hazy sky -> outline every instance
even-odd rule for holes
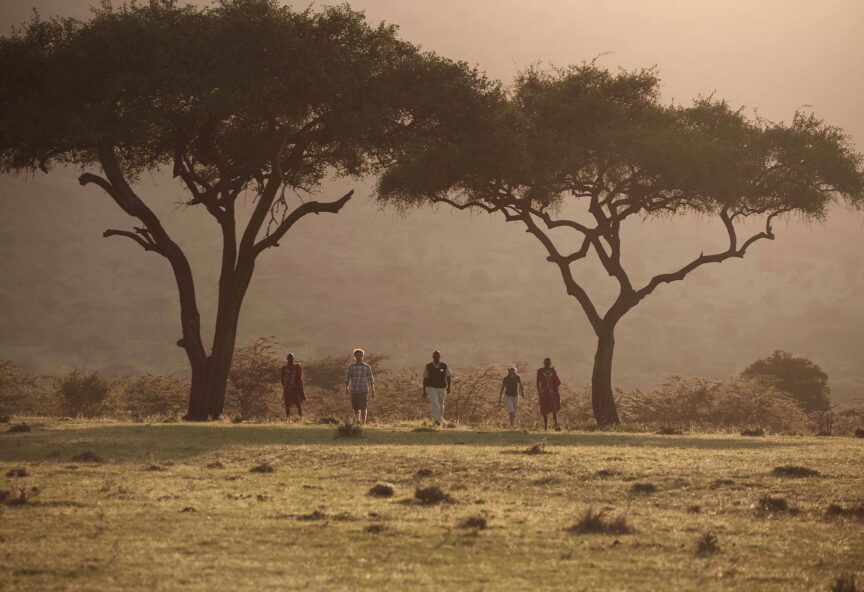
[[[518,69],[539,62],[563,66],[600,56],[600,64],[630,68],[656,65],[662,78],[665,98],[689,102],[695,95],[715,92],[734,104],[758,108],[758,113],[773,120],[788,120],[796,108],[809,106],[829,121],[846,129],[861,147],[864,143],[864,0],[496,0],[355,0],[349,4],[365,11],[370,20],[398,23],[405,38],[451,58],[459,58],[480,66],[492,76],[509,81]],[[57,14],[86,17],[90,3],[85,0],[0,0],[0,26],[5,30],[27,18],[34,5],[44,16]]]
[[[797,108],[808,108],[848,132],[861,150],[864,144],[864,0],[529,0],[354,0],[371,20],[398,23],[404,38],[443,55],[476,64],[493,77],[509,81],[519,69],[537,63],[560,66],[598,58],[601,66],[632,68],[657,66],[665,99],[688,103],[696,95],[713,93],[770,119],[789,121]],[[473,348],[499,360],[516,356],[541,359],[550,346],[546,337],[526,338],[539,302],[561,314],[554,324],[566,337],[553,353],[580,383],[587,382],[595,339],[577,306],[564,296],[560,280],[537,245],[519,229],[481,218],[469,223],[451,211],[406,221],[378,211],[365,198],[369,183],[357,184],[358,196],[338,218],[300,224],[283,246],[261,262],[243,315],[241,341],[268,334],[303,335],[309,346],[293,343],[299,353],[331,352],[361,344],[423,360],[428,341],[395,344],[391,335],[417,332],[405,323],[418,317],[418,302],[447,304],[454,322],[442,325],[441,341],[466,364]],[[864,347],[864,257],[860,248],[864,222],[860,215],[836,214],[824,224],[781,223],[777,243],[763,244],[744,260],[704,269],[687,281],[660,291],[621,327],[616,375],[628,386],[642,386],[672,372],[727,376],[778,347],[815,359],[834,378],[856,383],[864,394],[860,354]],[[9,334],[0,333],[0,355],[34,362],[72,359],[58,343],[74,336],[84,343],[105,314],[129,326],[112,331],[140,337],[140,357],[155,356],[143,368],[159,370],[183,367],[182,352],[176,347],[175,290],[165,262],[101,238],[103,228],[129,226],[121,211],[105,206],[79,213],[73,204],[95,199],[93,188],[81,189],[69,171],[27,180],[0,178],[0,219],[17,219],[16,226],[0,226],[0,247],[12,245],[0,260],[0,275],[12,289],[0,293]],[[425,249],[450,266],[454,282],[434,288],[417,282],[388,290],[395,279],[413,276],[396,268],[380,271],[381,281],[355,286],[346,302],[331,288],[352,260],[373,267],[386,258],[415,271]],[[679,222],[687,236],[670,240],[663,230],[643,229],[628,251],[642,257],[636,266],[642,273],[668,271],[698,254],[700,246],[683,244],[703,239],[705,227],[697,218]],[[42,15],[88,17],[89,0],[0,0],[0,30],[28,19],[34,5]],[[201,292],[216,289],[213,274],[219,263],[204,240],[182,242],[197,273],[203,266]],[[345,330],[315,306],[325,298],[337,312],[356,300],[365,302],[370,324]],[[308,276],[302,290],[285,284],[285,270],[298,267],[291,258],[296,245]],[[322,237],[352,252],[319,259],[306,247]],[[81,323],[70,329],[64,321],[37,333],[42,309],[59,308],[62,319]],[[171,192],[157,175],[143,188],[147,194],[169,194],[164,205],[172,207]],[[166,216],[166,223],[197,228],[193,211]],[[68,269],[56,264],[72,247],[82,253]],[[530,284],[543,296],[506,291],[510,284]],[[106,293],[88,293],[87,278],[98,278]],[[502,327],[517,309],[521,315],[518,328]],[[661,251],[662,266],[646,254],[651,246]],[[296,329],[303,318],[314,320],[308,331]],[[115,342],[105,342],[105,360],[111,357]],[[55,211],[55,217],[43,223],[43,210]],[[164,318],[140,313],[165,310]],[[285,303],[304,310],[295,317]],[[452,287],[466,288],[449,299]],[[171,365],[159,356],[171,351]],[[512,283],[501,270],[515,274]],[[62,216],[77,215],[73,224]]]

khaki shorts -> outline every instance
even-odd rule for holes
[[[517,413],[518,397],[513,397],[505,395],[503,398],[504,404],[506,408],[509,413]]]

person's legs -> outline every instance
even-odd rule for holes
[[[301,403],[298,403],[296,404],[298,416],[302,418],[303,414],[302,411],[302,407]]]
[[[444,389],[436,388],[429,388],[428,393],[431,404],[431,410],[433,421],[436,425],[441,424],[443,420],[443,410],[445,391]]]
[[[361,425],[365,425],[367,420],[368,411],[369,410],[365,408],[360,410],[360,415],[361,419],[360,422]]]
[[[515,420],[516,414],[512,412],[510,413],[509,414],[509,419],[510,427],[511,429],[515,428]]]
[[[544,431],[548,431],[548,414],[543,414],[544,430]]]
[[[553,411],[552,414],[553,415],[554,427],[555,431],[560,431],[560,428],[558,422],[557,412]]]

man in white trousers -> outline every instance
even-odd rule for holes
[[[450,393],[452,381],[452,375],[450,370],[446,363],[441,362],[441,353],[436,350],[432,355],[433,361],[425,366],[423,377],[423,397],[428,398],[431,402],[431,408],[433,421],[436,426],[440,426],[443,421],[445,396]]]

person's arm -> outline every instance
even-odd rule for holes
[[[525,396],[523,382],[520,376],[518,379],[518,386],[519,394],[523,399]]]
[[[350,393],[349,385],[351,381],[351,367],[350,365],[346,368],[345,379],[345,391],[346,395],[349,395]]]
[[[428,386],[429,375],[428,366],[424,368],[422,382],[421,394],[421,398],[425,399],[429,397],[428,396],[426,391],[426,387]]]
[[[305,391],[303,377],[303,370],[301,364],[296,364],[297,375],[296,373],[297,379],[297,385],[301,394],[301,395],[305,396]]]
[[[446,377],[446,382],[447,386],[446,388],[446,392],[448,395],[451,391],[452,383],[452,374],[448,366],[445,373]]]
[[[370,366],[367,365],[367,376],[368,384],[370,388],[370,398],[374,400],[375,394],[375,386],[373,374]]]
[[[538,368],[536,375],[536,386],[538,397],[539,398],[541,390],[541,384],[540,380],[541,372]]]

